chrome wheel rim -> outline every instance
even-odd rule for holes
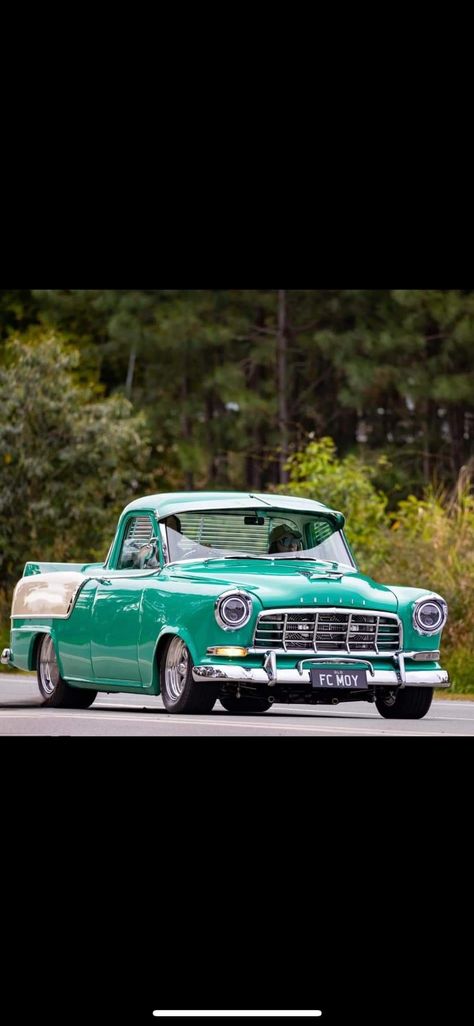
[[[60,680],[60,675],[53,644],[51,636],[42,642],[39,665],[39,671],[41,687],[45,696],[50,697],[55,691]]]
[[[165,666],[165,679],[167,694],[175,703],[179,700],[183,693],[188,675],[189,663],[189,653],[187,648],[183,641],[179,638],[175,636],[170,645],[167,654]]]

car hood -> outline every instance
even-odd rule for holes
[[[393,591],[356,571],[348,571],[337,578],[316,563],[302,559],[278,560],[258,560],[241,558],[233,560],[194,561],[170,566],[168,571],[171,579],[178,581],[191,581],[196,584],[225,590],[233,587],[246,590],[257,597],[264,608],[323,605],[375,609],[396,613],[398,605],[397,599]]]

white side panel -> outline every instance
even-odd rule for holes
[[[86,579],[85,574],[69,571],[28,576],[19,581],[14,592],[12,606],[12,617],[53,617],[65,618],[71,613],[78,590]]]

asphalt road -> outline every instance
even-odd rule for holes
[[[275,704],[266,714],[237,716],[226,712],[218,702],[211,713],[197,716],[168,714],[159,698],[128,694],[98,695],[91,710],[46,709],[42,706],[35,675],[1,674],[0,679],[0,736],[195,736],[371,736],[389,735],[436,736],[474,736],[474,702],[436,700],[423,720],[384,720],[370,703],[353,704],[341,703],[337,708],[328,706],[292,706]]]

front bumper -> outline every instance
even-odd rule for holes
[[[276,669],[270,680],[269,671],[262,668],[248,668],[229,664],[227,665],[202,665],[193,667],[193,679],[197,682],[207,681],[216,683],[221,682],[274,686],[285,685],[310,685],[310,670],[303,668],[299,670],[295,668]],[[367,679],[369,686],[396,687],[414,686],[418,687],[445,688],[450,686],[448,672],[442,669],[422,670],[415,668],[407,670],[404,666],[403,671],[374,669],[374,675],[368,672]],[[329,666],[330,660],[324,660]],[[354,663],[359,662],[355,658]]]

